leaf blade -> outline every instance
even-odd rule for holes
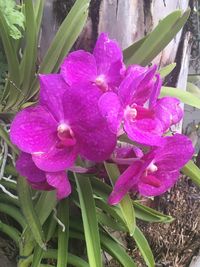
[[[87,253],[89,261],[90,266],[98,267],[102,267],[101,252],[100,241],[98,225],[96,215],[96,210],[91,186],[89,178],[85,177],[80,177],[82,176],[78,174],[74,174],[78,192],[79,197],[82,216],[85,236],[86,241]]]

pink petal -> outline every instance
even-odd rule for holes
[[[87,82],[94,81],[97,75],[96,63],[95,59],[92,54],[89,53],[82,50],[80,50],[71,53],[67,56],[63,63],[61,67],[61,74],[66,82],[67,84],[71,85],[74,83],[86,81]]]
[[[63,171],[64,172],[46,173],[46,176],[48,184],[55,188],[56,188],[57,192],[57,197],[58,199],[62,199],[66,197],[70,194],[71,194],[71,186],[68,178],[66,173]]]
[[[143,162],[138,160],[128,167],[119,177],[116,182],[114,186],[114,188],[110,196],[109,195],[108,203],[111,205],[115,205],[119,203],[122,199],[134,185],[138,183],[138,180],[143,171],[144,171],[145,167],[143,164]]]
[[[103,117],[107,119],[108,125],[110,129],[113,133],[117,133],[118,130],[120,126],[122,118],[122,110],[120,102],[118,97],[115,93],[111,92],[107,92],[109,93],[104,93],[99,100],[98,104],[99,108],[100,111]]]
[[[156,150],[156,154],[155,158],[156,164],[159,169],[163,169],[167,171],[171,171],[178,170],[184,166],[192,157],[194,153],[194,149],[191,140],[187,137],[183,135],[179,134],[175,134],[174,136],[169,136],[164,138],[164,146]]]
[[[86,158],[92,161],[101,161],[107,159],[110,155],[114,149],[116,142],[116,135],[110,132],[107,123],[106,119],[102,117],[99,110],[98,103],[99,99],[102,94],[101,90],[97,87],[89,83],[82,83],[78,84],[74,84],[64,95],[63,104],[64,102],[64,109],[65,117],[71,127],[73,131],[80,149],[80,154]]]
[[[110,90],[117,92],[118,90],[118,88],[124,77],[125,67],[121,60],[116,62],[111,64],[111,65],[107,74],[107,79]]]
[[[75,161],[77,156],[77,152],[76,147],[72,147],[66,148],[68,147],[60,148],[52,147],[52,149],[45,153],[38,153],[32,154],[32,156],[33,160],[37,167],[44,171],[52,172],[56,172],[64,170],[70,167],[74,164]]]
[[[155,146],[159,146],[163,144],[163,138],[161,137],[163,128],[162,125],[159,120],[155,119],[150,119],[145,119],[137,120],[134,122],[125,121],[124,125],[124,129],[126,132],[129,138],[134,141],[145,145]]]
[[[118,61],[121,62],[123,57],[121,48],[119,46],[117,42],[108,38],[107,34],[103,33],[101,33],[97,41],[94,49],[93,54],[96,60],[97,66],[97,70],[98,74],[104,74],[109,72],[107,71],[113,72],[113,70],[110,70],[112,64]],[[121,65],[122,67],[122,62]]]
[[[60,74],[49,74],[45,75],[41,75],[39,76],[40,80],[40,104],[43,105],[48,108],[48,109],[57,121],[59,121],[63,119],[63,112],[62,97],[68,86],[67,85]]]
[[[37,183],[44,182],[46,181],[45,172],[44,172],[38,168],[37,168],[32,159],[31,154],[23,153],[21,153],[16,163],[16,169],[20,174],[28,179],[30,183]]]
[[[129,104],[130,105],[135,103],[139,105],[143,105],[149,98],[154,85],[153,80],[157,68],[154,64],[154,66],[148,69],[144,67],[142,72],[141,67],[132,68],[126,73],[128,73],[126,77],[121,84],[119,90],[119,96],[122,101],[125,105]]]
[[[162,82],[161,78],[159,74],[157,74],[155,75],[156,81],[154,83],[151,95],[149,101],[149,106],[150,108],[154,106],[155,106],[155,105],[160,94],[161,86],[162,86]]]
[[[138,99],[135,98],[136,91],[141,81],[144,77],[144,74],[142,74],[139,76],[135,77],[134,74],[129,74],[122,82],[119,88],[119,97],[123,105],[123,106],[130,105],[134,103],[138,103]]]
[[[154,108],[156,115],[163,123],[164,126],[166,130],[172,125],[178,123],[183,117],[183,111],[181,107],[180,106],[180,102],[178,99],[171,97],[164,97],[160,99],[159,99],[156,104]]]
[[[47,183],[45,179],[45,182],[37,183],[30,183],[31,187],[36,190],[50,191],[54,189],[54,188]]]
[[[27,108],[18,113],[14,119],[11,125],[11,129],[10,133],[11,141],[23,151],[28,153],[39,152],[45,152],[49,150],[55,143],[57,138],[56,133],[57,124],[50,112],[41,106]]]

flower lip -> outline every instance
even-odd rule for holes
[[[156,176],[149,174],[151,175],[143,175],[141,179],[143,183],[144,183],[151,186],[159,188],[161,186],[161,182]]]
[[[57,128],[57,135],[61,142],[61,145],[68,146],[72,146],[76,144],[76,140],[74,136],[74,134],[71,128],[67,123],[63,122],[59,124]]]

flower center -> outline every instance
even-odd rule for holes
[[[72,146],[76,144],[76,140],[74,136],[74,134],[72,130],[69,125],[66,124],[66,123],[62,123],[58,125],[57,130],[57,135],[61,142],[61,145],[68,146]]]
[[[156,172],[158,169],[158,168],[152,161],[149,166],[148,166],[146,170],[152,173]]]
[[[108,87],[107,82],[104,75],[103,74],[96,77],[98,78],[95,79],[95,83],[99,88],[100,86],[100,89],[104,92],[108,90]]]
[[[124,115],[125,119],[130,121],[134,121],[137,115],[137,111],[134,107],[130,107],[129,105],[125,108],[124,113]]]

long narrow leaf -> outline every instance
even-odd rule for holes
[[[90,266],[97,267],[102,267],[101,252],[99,233],[98,225],[97,221],[96,214],[95,202],[94,202],[92,190],[89,178],[85,177],[83,177],[79,174],[75,174],[75,178],[80,202],[82,216],[85,236],[88,256]]]
[[[20,89],[22,93],[20,93],[16,94],[15,99],[12,99],[12,101],[9,101],[9,108],[12,104],[13,105],[17,108],[20,103],[24,101],[26,97],[29,92],[31,84],[35,77],[36,68],[37,50],[37,39],[38,41],[37,32],[36,21],[33,3],[32,1],[25,1],[25,8],[26,26],[25,37],[26,35],[25,49],[22,60],[21,59],[20,70],[21,76],[20,85]]]
[[[137,226],[136,228],[133,236],[136,243],[146,263],[148,267],[154,267],[155,265],[154,257],[150,247],[148,243],[148,242],[143,234]]]
[[[137,218],[143,220],[143,221],[152,222],[158,222],[169,223],[173,221],[173,218],[171,216],[167,215],[165,215],[151,208],[144,205],[143,205],[137,201],[133,201],[133,203],[136,215]]]
[[[176,63],[172,63],[168,65],[159,70],[159,71],[161,78],[164,78],[171,73],[176,66]]]
[[[57,72],[61,63],[63,59],[71,49],[73,45],[83,28],[87,18],[90,0],[77,0],[76,2],[67,16],[60,27],[49,48],[40,67],[40,73],[46,73]],[[38,82],[35,78],[29,97],[30,98],[37,92],[38,88]]]
[[[134,263],[133,259],[131,259],[124,249],[116,242],[106,233],[101,232],[100,235],[102,246],[109,254],[119,261],[122,265],[122,266],[127,267],[136,267],[135,263]]]
[[[26,220],[29,227],[32,233],[34,238],[41,248],[45,249],[46,247],[44,241],[45,240],[40,221],[35,211],[31,197],[30,191],[27,183],[25,178],[19,176],[18,179],[18,184],[17,184],[19,199],[21,204],[21,208]]]
[[[125,50],[124,54],[125,56],[125,60],[128,65],[131,64],[140,64],[144,66],[150,63],[166,46],[176,35],[181,29],[184,25],[188,18],[190,13],[190,10],[188,10],[182,14],[181,15],[181,11],[175,11],[159,22],[158,26],[150,33],[141,45],[139,49],[135,52],[131,46]]]
[[[8,33],[8,28],[5,20],[1,10],[0,11],[0,34],[7,60],[8,64],[9,75],[12,80],[16,85],[17,86],[19,86],[20,78],[19,66],[19,62],[17,56],[17,55],[11,41],[11,39]]]
[[[39,37],[39,33],[41,25],[43,13],[44,8],[45,0],[36,0],[35,3],[34,9],[35,9],[36,26],[37,27],[36,36]]]
[[[59,203],[58,210],[58,217],[60,221],[61,221],[65,228],[66,229],[62,229],[62,226],[59,225],[58,232],[58,250],[57,267],[60,267],[67,266],[68,250],[69,229],[69,204],[68,199],[64,199]]]
[[[0,232],[2,232],[8,236],[13,240],[15,241],[16,245],[19,245],[20,236],[20,232],[15,228],[7,225],[0,221]]]
[[[26,223],[24,218],[20,212],[21,211],[17,208],[13,206],[8,204],[0,203],[0,212],[2,212],[10,216],[20,224],[22,228],[25,228],[26,227]]]
[[[196,185],[200,186],[200,170],[191,159],[182,169],[182,172],[186,175],[191,178],[191,179]]]
[[[136,267],[136,266],[132,258],[130,257],[129,256],[119,242],[114,239],[111,235],[101,229],[100,231],[100,235],[101,245],[103,249],[107,252],[115,259],[123,265],[121,266],[128,267]],[[81,224],[76,220],[76,221],[73,221],[70,226],[70,236],[73,238],[78,239],[85,240],[85,236],[83,234],[83,228]],[[75,231],[71,230],[74,229]]]
[[[42,193],[35,207],[35,209],[40,220],[41,224],[45,224],[44,223],[51,213],[53,209],[56,205],[56,196],[55,191],[45,191],[47,192],[42,192]]]

